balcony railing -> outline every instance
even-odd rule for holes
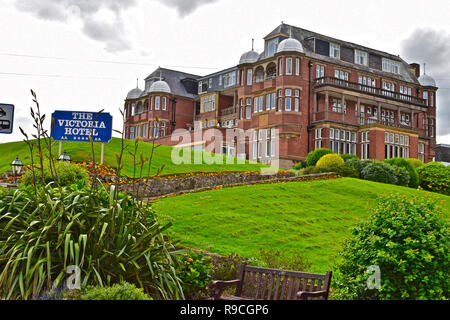
[[[425,99],[420,98],[399,93],[362,84],[348,81],[332,77],[324,77],[315,79],[315,89],[324,86],[332,86],[347,89],[380,97],[413,104],[421,106],[427,106]]]
[[[238,113],[238,109],[239,108],[231,106],[233,107],[230,107],[223,109],[220,111],[220,115],[221,117],[236,114]]]
[[[375,117],[363,118],[365,117],[360,117],[360,125],[380,124],[381,125],[388,126],[396,128],[412,130],[416,130],[418,128],[413,128],[410,122],[405,122],[397,123],[391,120],[385,119],[378,119]]]

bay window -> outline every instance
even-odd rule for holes
[[[252,85],[253,79],[253,69],[248,69],[247,72],[247,83],[248,87],[250,85]]]
[[[292,75],[292,58],[286,58],[286,75]]]

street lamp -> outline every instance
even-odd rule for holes
[[[23,165],[22,161],[18,159],[20,158],[17,156],[15,160],[11,163],[11,167],[14,174],[14,180],[16,184],[17,182],[17,176],[21,173]]]
[[[60,155],[58,159],[59,162],[68,162],[70,163],[71,162],[71,158],[68,154],[67,156],[66,150],[64,150],[63,154]]]

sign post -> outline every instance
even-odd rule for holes
[[[11,134],[13,130],[14,110],[14,105],[8,104],[0,104],[0,134]]]
[[[104,143],[101,143],[101,163],[103,166],[104,152]]]
[[[104,147],[104,143],[108,143],[112,138],[112,116],[108,113],[85,112],[65,111],[55,111],[52,115],[52,119],[51,136],[55,141],[59,141],[59,154],[61,154],[61,145],[62,141],[73,141],[90,142],[91,137],[93,142],[101,143],[101,164],[103,164]]]

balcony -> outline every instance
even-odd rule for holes
[[[366,125],[377,124],[391,127],[401,129],[413,130],[417,131],[419,129],[413,127],[410,122],[405,122],[397,123],[391,120],[386,119],[382,119],[380,120],[375,117],[371,117],[367,118],[360,117],[360,125]]]
[[[400,93],[369,86],[336,78],[332,77],[323,77],[315,80],[314,88],[320,88],[326,86],[330,86],[334,87],[341,88],[366,94],[382,98],[393,100],[404,103],[411,104],[423,107],[427,107],[426,100],[417,97],[406,95]]]
[[[220,113],[220,117],[230,116],[235,115],[237,115],[238,111],[238,107],[233,107],[233,106],[221,110]]]

